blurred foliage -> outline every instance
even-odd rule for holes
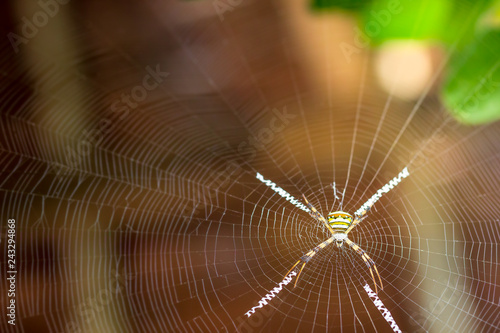
[[[461,52],[454,53],[448,64],[448,74],[443,87],[442,98],[447,108],[451,110],[456,119],[464,123],[471,124],[478,124],[485,123],[500,119],[500,29],[484,31],[479,33],[476,39],[471,43]]]
[[[500,119],[500,73],[498,69],[498,60],[500,53],[500,32],[496,27],[500,27],[500,0],[353,0],[312,0],[312,8],[316,10],[333,9],[349,10],[359,17],[360,30],[374,47],[392,40],[419,40],[442,44],[452,56],[449,61],[445,81],[442,90],[443,101],[457,121],[468,124],[480,124]]]
[[[311,9],[315,10],[336,9],[351,10],[357,11],[363,8],[367,5],[373,1],[370,0],[312,0],[311,5]]]
[[[373,33],[370,37],[373,45],[377,45],[389,40],[400,39],[434,40],[448,44],[458,44],[454,47],[467,44],[472,38],[479,18],[491,5],[494,0],[466,0],[462,1],[450,0],[311,0],[311,7],[317,11],[333,9],[341,9],[350,11],[360,15],[360,28],[365,31],[372,29]]]
[[[450,0],[422,0],[418,1],[404,0],[397,1],[393,0],[380,0],[374,2],[361,13],[362,17],[361,22],[362,27],[367,30],[370,24],[377,24],[380,28],[380,32],[371,36],[372,43],[376,45],[392,39],[417,39],[438,40],[444,32],[447,24],[450,7]],[[398,11],[389,10],[397,5]],[[385,15],[389,19],[382,20]]]
[[[372,43],[376,45],[392,39],[407,39],[428,40],[442,42],[449,45],[455,44],[459,47],[468,43],[473,36],[477,22],[482,13],[489,8],[491,0],[460,1],[448,0],[377,0],[363,10],[361,14],[362,18],[362,25],[366,30],[366,25],[370,22],[376,22],[381,13],[390,13],[390,20],[384,25],[380,25],[380,33],[372,37]],[[388,9],[397,5],[400,9],[399,13],[392,13]]]

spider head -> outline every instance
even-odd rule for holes
[[[334,233],[335,243],[337,247],[337,248],[341,248],[343,246],[344,242],[344,241],[347,237],[347,236],[345,233],[341,232],[335,234]]]

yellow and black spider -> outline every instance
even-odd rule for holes
[[[377,287],[372,268],[374,268],[380,282],[381,289],[383,289],[383,285],[379,273],[375,264],[371,258],[356,244],[347,237],[348,233],[360,222],[364,219],[366,214],[374,203],[368,204],[360,213],[359,215],[355,214],[354,221],[351,214],[341,211],[331,212],[328,216],[328,221],[317,211],[313,205],[309,203],[304,195],[303,196],[305,201],[310,210],[310,215],[316,220],[325,224],[328,229],[332,234],[332,237],[321,243],[301,257],[299,261],[289,270],[285,277],[300,263],[303,262],[302,266],[298,274],[294,287],[296,285],[300,275],[306,264],[317,252],[333,242],[340,248],[346,243],[355,251],[360,254],[370,271],[375,287],[375,292],[378,293]]]

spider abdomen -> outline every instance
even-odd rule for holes
[[[348,213],[341,211],[335,211],[337,212],[333,212],[329,213],[328,218],[328,222],[333,231],[337,233],[345,233],[349,227],[352,223],[352,217],[353,216]]]

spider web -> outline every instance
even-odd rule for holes
[[[301,202],[302,193],[324,216],[337,209],[352,213],[406,166],[411,175],[379,200],[349,237],[374,260],[385,287],[378,295],[404,332],[493,332],[499,328],[499,228],[500,124],[466,127],[455,122],[440,105],[436,89],[453,50],[444,53],[428,85],[415,100],[403,101],[379,88],[376,81],[374,55],[366,50],[349,64],[338,50],[338,43],[352,39],[352,22],[328,16],[314,24],[314,48],[297,29],[308,13],[291,23],[298,11],[283,2],[242,3],[218,16],[213,2],[178,2],[108,5],[93,1],[66,5],[16,52],[7,38],[2,41],[1,183],[1,279],[7,272],[6,219],[17,220],[17,332],[131,331],[234,332],[368,332],[389,330],[389,326],[362,287],[374,287],[368,268],[357,253],[346,247],[327,246],[306,265],[295,288],[291,282],[272,301],[249,318],[243,315],[282,280],[285,274],[300,257],[330,236],[326,228],[256,178],[258,172]],[[142,90],[144,78],[157,68],[168,74],[133,107],[122,101],[122,94]],[[40,8],[5,7],[4,35],[22,29],[21,16],[31,17]],[[1,331],[14,331],[2,313]],[[1,308],[7,307],[6,288],[2,285]]]

